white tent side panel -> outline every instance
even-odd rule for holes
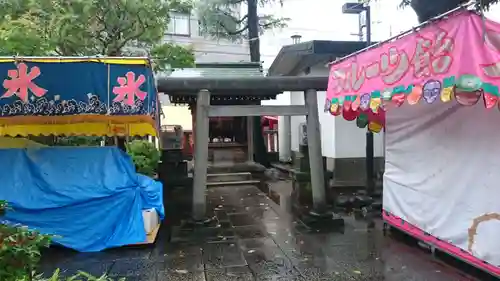
[[[500,266],[500,221],[493,214],[500,214],[500,112],[497,108],[486,111],[481,101],[474,106],[461,106],[454,102],[447,103],[437,102],[431,105],[423,103],[414,106],[404,105],[399,108],[391,108],[387,111],[386,126],[386,159],[384,181],[384,209],[432,235],[466,251],[472,250],[472,255],[495,266]],[[493,219],[482,222],[477,226],[477,234],[470,239],[469,232],[475,219],[489,214]]]

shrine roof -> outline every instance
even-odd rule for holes
[[[328,83],[328,77],[324,76],[317,76],[295,77],[287,76],[289,77],[236,77],[232,78],[228,77],[216,78],[194,77],[166,77],[157,79],[157,85],[158,91],[170,95],[195,95],[201,90],[207,90],[216,95],[227,95],[231,96],[246,95],[261,96],[278,94],[284,91],[304,91],[310,89],[315,89],[319,91],[325,91]]]
[[[283,46],[268,70],[268,76],[295,76],[302,72],[307,68],[319,64],[323,63],[325,64],[336,59],[337,58],[342,57],[366,47],[366,42],[360,41],[338,41],[315,40],[285,46]]]
[[[158,79],[169,77],[180,78],[228,78],[251,77],[263,77],[262,67],[260,63],[248,62],[235,62],[233,63],[198,63],[192,68],[188,68],[180,69],[176,70],[170,74],[163,74],[161,73],[157,75]]]

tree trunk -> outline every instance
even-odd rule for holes
[[[449,11],[455,8],[461,4],[468,2],[467,0],[438,0],[440,1],[434,0],[411,0],[410,5],[417,15],[420,23],[424,22],[432,18]]]
[[[258,4],[257,0],[247,0],[247,8],[248,35],[250,52],[250,58],[252,62],[261,62],[260,53],[259,27],[258,8]],[[270,163],[267,154],[266,148],[264,142],[264,138],[261,126],[261,119],[260,115],[255,117],[247,117],[250,118],[254,118],[253,123],[253,128],[254,160],[259,163],[266,167],[270,167]]]

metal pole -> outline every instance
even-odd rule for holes
[[[204,219],[206,210],[206,195],[205,195],[207,180],[208,156],[209,123],[208,112],[208,108],[210,105],[210,92],[206,90],[201,90],[198,94],[196,104],[196,114],[195,141],[194,147],[195,151],[194,160],[194,173],[193,196],[193,217],[195,221],[200,221]]]
[[[89,59],[96,60],[107,60],[111,59],[116,60],[148,60],[151,58],[145,57],[127,57],[99,56],[0,56],[0,60],[91,60]]]
[[[435,21],[443,18],[462,9],[466,9],[473,5],[477,3],[477,0],[472,0],[459,6],[449,11],[437,16],[422,23],[406,31],[400,33],[385,40],[378,42],[372,46],[367,47],[345,56],[335,60],[329,63],[329,65],[336,64],[360,54],[370,49],[392,41],[399,38],[417,31],[419,29],[424,27],[428,24]]]
[[[366,189],[368,194],[372,196],[374,189],[374,137],[371,131],[367,130],[366,135],[366,161],[365,159],[366,165]],[[371,9],[369,5],[365,6],[366,18],[366,39],[367,47],[371,46]]]
[[[307,121],[307,133],[309,153],[310,170],[312,190],[313,204],[315,211],[320,212],[324,211],[326,206],[326,199],[325,182],[323,162],[321,146],[320,124],[319,119],[317,97],[317,91],[312,89],[305,91],[305,103],[308,110]]]
[[[254,118],[250,117],[252,116],[249,116],[245,117],[247,121],[247,153],[248,161],[250,162],[254,162],[254,152],[255,154],[254,147],[254,132],[253,128],[254,124]]]

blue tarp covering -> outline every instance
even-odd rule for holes
[[[146,236],[142,214],[143,209],[155,208],[163,219],[164,214],[161,183],[136,173],[132,162],[128,155],[115,147],[97,147],[79,148],[54,147],[34,149],[0,149],[0,199],[7,200],[14,210],[7,213],[6,218],[9,222],[22,224],[46,234],[58,235],[55,242],[78,251],[90,252],[146,241]]]

